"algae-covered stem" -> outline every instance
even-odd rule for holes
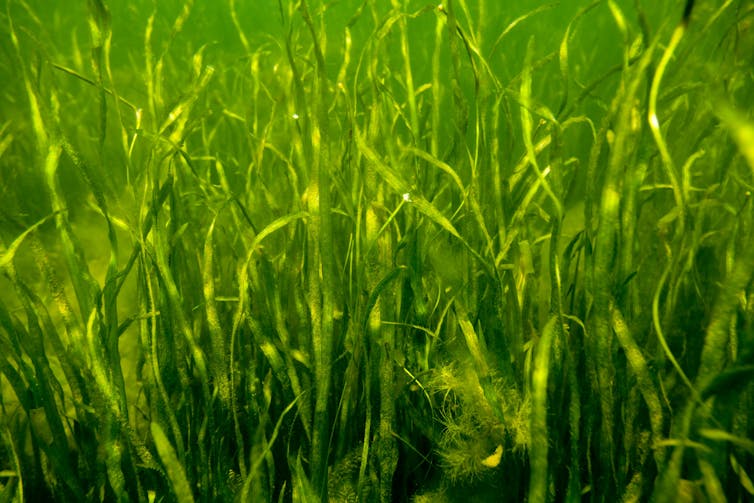
[[[334,277],[335,272],[330,193],[330,147],[327,111],[327,81],[325,63],[322,47],[326,34],[317,32],[312,21],[306,0],[302,0],[299,9],[312,37],[317,72],[313,108],[313,119],[311,127],[312,155],[309,185],[307,189],[307,208],[312,217],[309,226],[308,252],[311,262],[308,272],[309,291],[312,327],[312,338],[316,387],[312,448],[312,480],[314,487],[320,494],[322,501],[327,501],[328,432],[329,420],[329,398],[331,383],[331,368],[333,345],[333,321],[335,284]]]

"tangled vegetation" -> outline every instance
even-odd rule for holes
[[[468,502],[475,501],[750,501],[754,493],[754,225],[754,3],[750,0],[603,0],[550,3],[455,0],[432,6],[417,0],[200,2],[192,0],[55,2],[3,0],[0,16],[0,270],[0,501]]]

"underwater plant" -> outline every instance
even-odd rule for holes
[[[247,502],[748,501],[754,498],[754,152],[754,4],[749,0],[499,2],[452,0],[434,6],[414,0],[94,1],[53,4],[39,0],[3,0],[0,12],[0,392],[0,502],[49,501]]]

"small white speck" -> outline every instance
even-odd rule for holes
[[[299,119],[299,115],[297,113],[293,113],[292,116],[292,117],[294,120],[298,120]]]
[[[403,201],[407,202],[411,202],[410,193],[405,193],[402,195]]]

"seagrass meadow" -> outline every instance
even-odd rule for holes
[[[41,502],[626,502],[754,501],[754,0],[647,0],[541,1],[449,0],[438,5],[418,0],[68,0],[0,0],[0,502]]]

